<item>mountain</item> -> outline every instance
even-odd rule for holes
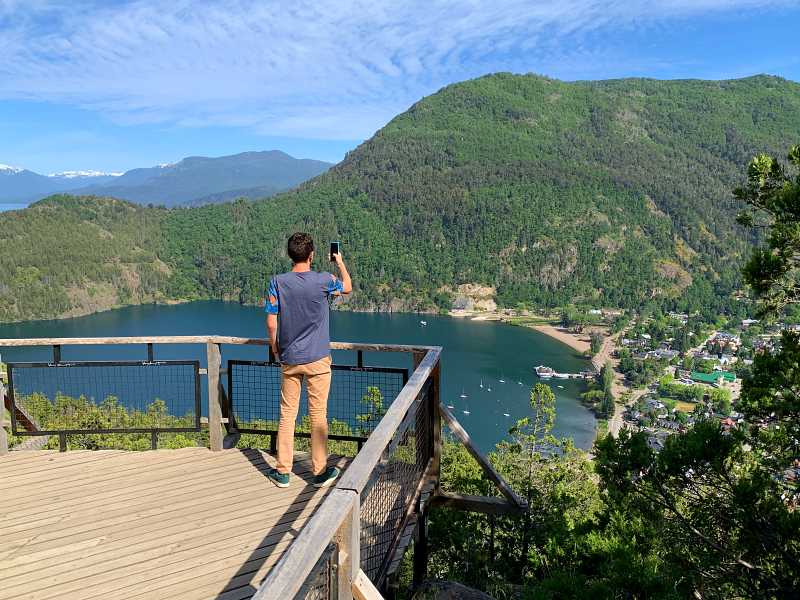
[[[89,182],[93,184],[109,182],[113,179],[113,175],[94,171],[84,172],[78,172],[72,171],[45,176],[22,168],[0,165],[0,204],[7,203],[20,203],[33,201],[54,193],[73,190],[86,186]]]
[[[248,152],[216,158],[188,157],[176,163],[109,174],[92,171],[72,171],[44,176],[25,170],[9,168],[0,171],[0,202],[22,202],[38,200],[50,194],[68,191],[75,194],[113,197],[143,204],[162,204],[168,206],[187,204],[201,204],[207,202],[222,202],[243,196],[252,198],[269,196],[289,189],[327,170],[332,164],[308,159],[296,159],[280,151]]]
[[[198,157],[188,157],[176,163],[128,171],[110,184],[94,185],[74,191],[73,193],[109,196],[144,204],[162,204],[169,207],[185,204],[198,203],[203,199],[211,197],[213,202],[221,202],[248,195],[252,187],[258,190],[258,196],[249,196],[253,198],[269,196],[291,188],[326,171],[332,164],[309,159],[296,159],[280,151],[259,152],[248,152],[216,158]]]
[[[91,298],[104,297],[106,305],[161,299],[223,298],[256,303],[270,274],[286,268],[285,236],[297,229],[311,231],[322,249],[330,239],[340,239],[357,286],[350,307],[377,310],[432,310],[449,307],[477,288],[503,306],[557,307],[567,305],[639,307],[647,303],[684,311],[744,311],[734,292],[740,287],[739,268],[753,241],[736,224],[731,189],[743,182],[749,157],[763,150],[780,156],[800,138],[800,84],[767,75],[727,81],[663,81],[636,79],[569,83],[532,75],[496,74],[446,87],[412,106],[327,172],[267,202],[244,201],[179,210],[148,209],[97,198],[54,197],[21,212],[0,216],[0,239],[16,251],[0,254],[0,318],[6,320],[92,311]],[[43,289],[47,294],[51,307],[35,305]],[[79,244],[73,229],[90,240]],[[42,246],[59,250],[42,254]]]

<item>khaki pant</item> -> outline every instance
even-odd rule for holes
[[[331,380],[331,357],[329,356],[312,363],[282,366],[280,419],[277,442],[277,472],[288,473],[292,470],[295,426],[300,400],[302,381],[305,376],[307,382],[308,410],[311,423],[311,449],[313,473],[317,476],[325,471],[328,457],[327,446],[328,429],[327,414],[327,404]]]

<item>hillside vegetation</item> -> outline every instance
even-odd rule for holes
[[[378,310],[429,310],[449,307],[457,286],[470,283],[495,288],[498,305],[560,306],[570,303],[635,307],[652,300],[668,308],[713,313],[736,306],[730,295],[740,286],[739,270],[752,234],[734,224],[738,207],[730,192],[739,183],[749,158],[759,151],[781,155],[800,134],[800,85],[768,75],[729,81],[661,81],[637,79],[568,83],[531,75],[497,74],[450,86],[410,107],[328,172],[292,191],[267,200],[171,210],[137,208],[109,200],[52,198],[26,211],[0,215],[0,239],[7,250],[0,259],[0,320],[43,317],[90,309],[75,301],[92,288],[115,292],[117,303],[209,297],[258,302],[270,274],[286,268],[285,237],[296,229],[310,230],[324,250],[328,240],[340,239],[357,287],[350,306]]]

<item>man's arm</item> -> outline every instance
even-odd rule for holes
[[[278,321],[278,314],[268,314],[266,320],[266,325],[270,346],[274,355],[276,360],[280,360],[277,341]]]
[[[280,304],[278,296],[277,285],[274,278],[270,283],[268,293],[265,304],[265,310],[267,314],[266,321],[266,327],[270,345],[273,354],[276,360],[280,361],[278,345],[278,315],[280,311]]]
[[[352,293],[352,284],[351,279],[344,262],[342,257],[340,253],[336,253],[338,254],[334,254],[334,258],[339,270],[339,272],[342,284],[342,289],[341,293],[345,295]]]

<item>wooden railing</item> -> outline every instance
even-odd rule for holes
[[[331,493],[281,559],[255,595],[253,600],[290,599],[298,596],[352,598],[355,592],[369,598],[367,581],[380,588],[386,573],[385,565],[390,561],[411,513],[419,510],[417,504],[427,486],[438,487],[441,446],[441,429],[438,425],[440,358],[442,348],[432,347],[415,353],[416,367],[408,382]],[[364,569],[373,566],[361,554],[371,551],[371,538],[380,537],[383,523],[375,522],[375,514],[392,512],[398,499],[402,500],[403,521],[391,530],[392,542],[379,544],[387,549],[376,572],[367,575]],[[330,584],[338,593],[325,595],[304,587],[320,557],[331,542],[338,547],[335,581]],[[398,449],[407,448],[413,435],[414,466],[425,463],[410,483],[384,482],[384,488],[394,486],[387,494],[377,493],[370,497],[376,487],[397,472],[392,463],[411,461],[408,453],[402,459],[396,456]],[[383,503],[370,513],[370,522],[364,521],[367,505]],[[429,434],[428,445],[418,437]],[[414,487],[410,495],[404,488]]]
[[[254,346],[269,347],[268,339],[209,335],[207,336],[148,336],[126,337],[5,339],[0,339],[0,348],[23,347],[52,347],[52,365],[70,363],[62,360],[62,346],[99,345],[138,345],[146,347],[146,356],[148,361],[154,361],[154,346],[168,344],[205,345],[207,367],[199,369],[199,375],[208,379],[207,417],[202,419],[204,426],[207,422],[209,437],[209,446],[212,451],[222,450],[229,423],[229,416],[222,413],[228,405],[225,395],[226,391],[221,382],[221,375],[228,373],[221,365],[221,349],[222,345]],[[331,342],[331,349],[364,352],[423,352],[427,348],[418,346]],[[5,427],[0,427],[0,453],[7,451],[8,441]],[[66,432],[54,432],[53,435],[59,435],[61,449],[66,451]],[[25,435],[38,435],[37,431],[26,431]],[[153,443],[155,446],[157,433],[153,433]],[[110,433],[110,431],[98,431],[98,433]],[[5,398],[5,393],[3,389],[1,397]]]

